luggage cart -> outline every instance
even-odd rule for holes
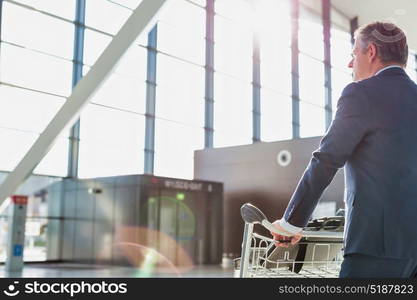
[[[241,211],[242,217],[245,222],[241,257],[234,260],[235,277],[271,277],[275,278],[279,277],[284,278],[294,277],[307,278],[338,278],[341,263],[343,259],[343,232],[331,231],[315,231],[307,227],[303,231],[303,238],[295,245],[291,245],[287,248],[281,247],[275,247],[275,241],[271,238],[258,234],[253,231],[255,224],[260,224],[270,231],[282,234],[268,221],[263,213],[258,208],[248,203],[242,206]]]

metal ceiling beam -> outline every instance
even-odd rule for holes
[[[94,94],[116,65],[125,52],[135,41],[139,35],[145,31],[149,31],[155,23],[155,17],[167,0],[143,0],[135,10],[111,42],[98,59],[91,69],[78,83],[75,87],[65,103],[35,142],[23,158],[15,168],[6,178],[0,188],[0,204],[8,197],[15,192],[20,185],[31,173],[37,165],[48,152],[53,145],[60,133],[74,124],[78,119],[82,109],[86,106],[90,97]]]

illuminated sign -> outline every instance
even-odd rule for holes
[[[164,186],[167,188],[181,189],[186,190],[197,191],[201,191],[203,188],[203,183],[189,182],[177,180],[165,180],[164,182]]]

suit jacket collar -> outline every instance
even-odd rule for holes
[[[386,76],[399,75],[408,76],[404,69],[399,67],[393,67],[381,71],[379,74],[375,75],[376,76]]]

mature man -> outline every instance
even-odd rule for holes
[[[300,231],[307,223],[322,193],[332,180],[338,169],[344,166],[345,178],[345,207],[344,258],[339,277],[415,277],[417,272],[417,85],[406,75],[404,68],[407,62],[408,48],[404,32],[394,24],[375,22],[359,28],[355,35],[355,43],[349,67],[353,69],[354,82],[345,87],[339,100],[335,117],[304,173],[290,201],[282,219],[275,221],[274,225],[288,234],[287,240],[293,244],[297,243],[301,237]],[[275,239],[285,239],[285,236],[274,235]],[[287,247],[288,243],[277,243],[278,246]]]

